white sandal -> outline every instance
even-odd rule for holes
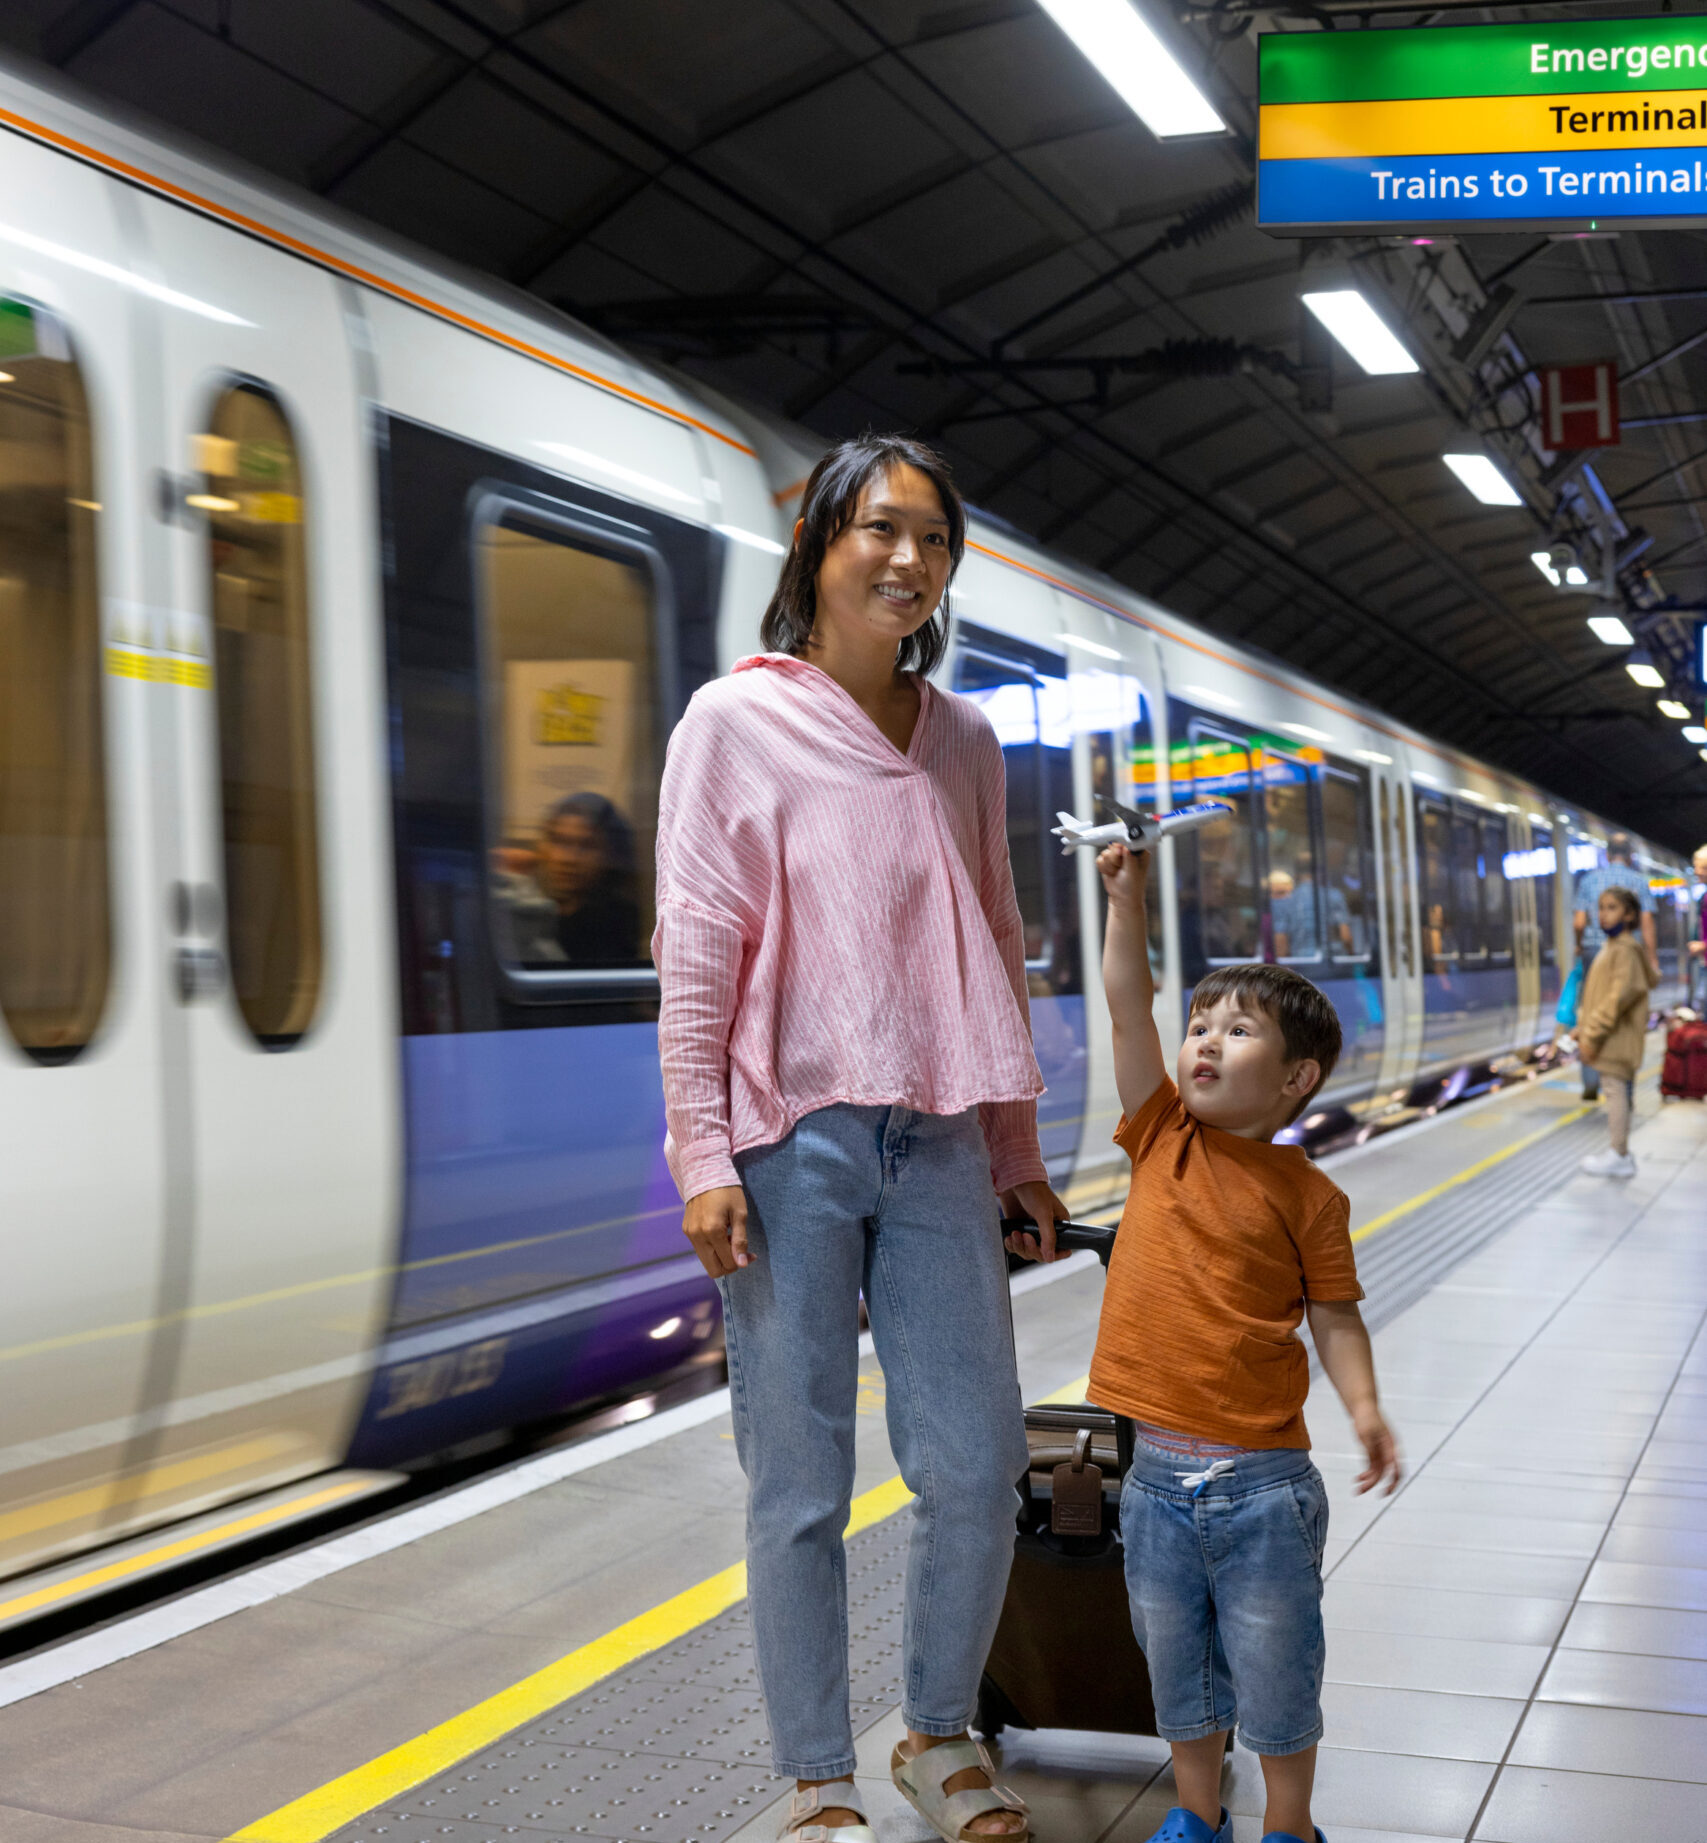
[[[910,1757],[896,1748],[891,1759],[891,1778],[904,1798],[946,1843],[1030,1843],[1029,1809],[1015,1792],[997,1783],[994,1763],[982,1742],[970,1739],[942,1743]],[[998,1811],[1012,1812],[1027,1820],[1023,1826],[1006,1832],[979,1833],[969,1828],[976,1818]],[[958,1773],[973,1768],[981,1769],[991,1781],[990,1786],[945,1793],[944,1784]]]
[[[798,1843],[877,1843],[876,1835],[867,1822],[863,1798],[850,1777],[794,1792],[789,1802],[787,1817],[779,1834],[779,1840],[793,1838]],[[859,1824],[831,1827],[813,1820],[817,1813],[829,1809],[853,1810],[862,1820]]]

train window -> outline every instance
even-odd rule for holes
[[[993,638],[988,646],[963,640],[955,664],[955,688],[985,710],[1001,743],[1006,771],[1007,831],[1012,871],[1025,933],[1025,951],[1032,996],[1066,995],[1081,990],[1075,860],[1063,856],[1050,833],[1057,810],[1073,810],[1072,713],[1064,662],[1022,656]]]
[[[494,947],[504,966],[552,986],[581,972],[647,967],[653,921],[654,864],[661,743],[657,590],[647,559],[506,505],[479,530],[486,652],[487,745],[492,806],[492,912]]]
[[[288,1048],[305,1034],[318,1007],[323,969],[304,500],[296,444],[282,407],[266,389],[245,381],[224,391],[196,448],[205,478],[219,736],[227,938],[234,996],[251,1033],[267,1048]]]
[[[17,1044],[40,1063],[66,1062],[88,1043],[102,1014],[110,977],[111,931],[101,685],[102,665],[96,531],[98,515],[90,421],[83,381],[65,329],[51,314],[14,299],[0,298],[0,448],[7,460],[0,486],[0,535],[6,558],[0,581],[0,1008]]]
[[[1511,964],[1513,952],[1513,923],[1510,885],[1503,870],[1507,847],[1507,828],[1503,818],[1485,817],[1480,821],[1480,850],[1478,858],[1478,876],[1483,898],[1483,921],[1486,944],[1493,964]]]
[[[1555,872],[1546,869],[1533,879],[1533,889],[1539,938],[1539,956],[1541,965],[1553,965],[1556,959],[1557,929],[1555,910]],[[1547,863],[1553,855],[1552,834],[1538,831],[1535,835],[1535,844],[1546,854],[1537,859]]]
[[[1373,863],[1367,778],[1359,773],[1327,767],[1319,781],[1324,837],[1324,891],[1326,947],[1330,959],[1343,964],[1361,964],[1373,961],[1376,941]]]
[[[1460,963],[1466,967],[1481,967],[1488,963],[1489,955],[1483,915],[1480,843],[1476,819],[1456,811],[1451,818],[1453,849],[1453,877]]]
[[[1321,901],[1311,818],[1313,770],[1309,763],[1264,749],[1259,754],[1267,850],[1267,889],[1274,958],[1283,961],[1319,961],[1322,957]]]
[[[1088,734],[1092,792],[1095,797],[1153,812],[1157,802],[1157,767],[1148,700],[1135,680],[1098,672],[1074,675],[1075,690],[1084,696],[1079,717],[1101,725]],[[1147,910],[1149,958],[1158,977],[1164,964],[1160,884],[1153,884]],[[1106,930],[1107,900],[1099,881],[1100,913]]]
[[[1452,866],[1451,818],[1443,807],[1431,800],[1419,798],[1417,803],[1418,851],[1424,970],[1428,974],[1450,972],[1462,958],[1456,921]]]
[[[1181,875],[1181,908],[1195,896],[1202,958],[1210,962],[1250,961],[1260,956],[1261,936],[1252,825],[1251,760],[1245,745],[1195,724],[1190,729],[1191,798],[1221,800],[1234,807],[1234,818],[1190,836],[1196,860],[1195,890],[1188,888],[1188,877]]]

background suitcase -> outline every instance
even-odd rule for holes
[[[1697,1020],[1676,1023],[1668,1032],[1660,1086],[1662,1095],[1676,1098],[1707,1099],[1707,1022]]]
[[[1131,1630],[1119,1528],[1119,1494],[1132,1452],[1131,1422],[1086,1404],[1035,1407],[1025,1412],[1030,1461],[1024,1482],[1015,1555],[999,1626],[986,1665],[979,1697],[978,1727],[990,1739],[1006,1727],[1074,1729],[1153,1736],[1155,1717],[1146,1664]],[[1056,1466],[1071,1465],[1082,1444],[1083,1458],[1102,1469],[1100,1529],[1093,1533],[1065,1533],[1052,1528]],[[1094,1250],[1106,1269],[1116,1230],[1064,1223],[1056,1229],[1059,1246]],[[1003,1230],[1030,1228],[1016,1221]]]

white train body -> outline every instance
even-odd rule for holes
[[[0,586],[0,707],[19,742],[0,749],[0,1100],[0,1572],[16,1573],[346,1464],[392,1465],[644,1380],[706,1348],[716,1304],[681,1242],[659,1150],[653,977],[645,959],[647,799],[670,720],[692,685],[752,649],[812,452],[760,415],[642,365],[525,298],[451,274],[341,219],[102,117],[27,73],[0,73],[0,324],[16,328],[0,366],[28,401],[0,431],[0,524],[26,560]],[[1292,960],[1361,1007],[1336,1092],[1357,1105],[1544,1039],[1570,934],[1564,879],[1538,874],[1546,849],[1591,848],[1605,824],[1240,649],[975,517],[943,680],[984,702],[1011,752],[1016,866],[1029,907],[1048,1156],[1076,1209],[1115,1198],[1124,1179],[1098,970],[1099,893],[1089,853],[1062,860],[1046,828],[1105,794],[1149,808],[1235,796],[1244,844],[1210,862],[1163,845],[1156,912],[1159,1017],[1172,1037],[1202,965],[1265,953]],[[546,864],[546,796],[568,802],[565,837],[596,823],[602,908],[577,931],[528,890],[493,895],[494,863]],[[1478,946],[1447,911],[1469,899],[1461,851],[1448,903],[1419,898],[1419,831],[1477,841],[1480,877],[1508,898]],[[1656,880],[1682,874],[1670,853],[1642,848]],[[1667,911],[1663,947],[1675,979],[1680,929]],[[20,1582],[0,1622],[31,1609]],[[74,718],[99,747],[63,742]]]

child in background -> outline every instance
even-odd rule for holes
[[[1607,938],[1585,976],[1579,1005],[1577,1035],[1581,1060],[1601,1076],[1607,1104],[1610,1145],[1605,1151],[1583,1158],[1580,1169],[1592,1176],[1634,1178],[1637,1167],[1628,1147],[1634,1080],[1645,1050],[1649,993],[1655,980],[1639,934],[1642,910],[1638,896],[1628,888],[1614,887],[1600,892],[1597,916]]]
[[[1232,1727],[1261,1758],[1266,1790],[1264,1843],[1325,1843],[1310,1814],[1326,1646],[1320,1606],[1328,1503],[1303,1420],[1309,1360],[1295,1329],[1307,1312],[1322,1366],[1344,1403],[1368,1459],[1357,1488],[1398,1485],[1395,1443],[1379,1409],[1369,1337],[1361,1319],[1346,1196],[1296,1147],[1270,1143],[1325,1083],[1341,1046],[1338,1019],[1323,994],[1299,974],[1274,964],[1215,969],[1195,989],[1175,1082],[1169,1079],[1154,1018],[1146,918],[1147,857],[1113,845],[1097,859],[1109,903],[1103,965],[1123,1119],[1115,1138],[1135,1163],[1131,1190],[1111,1261],[1090,1383],[1091,1400],[1136,1422],[1135,1458],[1122,1491],[1121,1521],[1133,1626],[1148,1663],[1160,1734],[1171,1743],[1178,1801],[1150,1843],[1232,1843],[1233,1825],[1219,1798],[1226,1734]],[[1036,1258],[1035,1237],[1014,1235],[1010,1249]]]

